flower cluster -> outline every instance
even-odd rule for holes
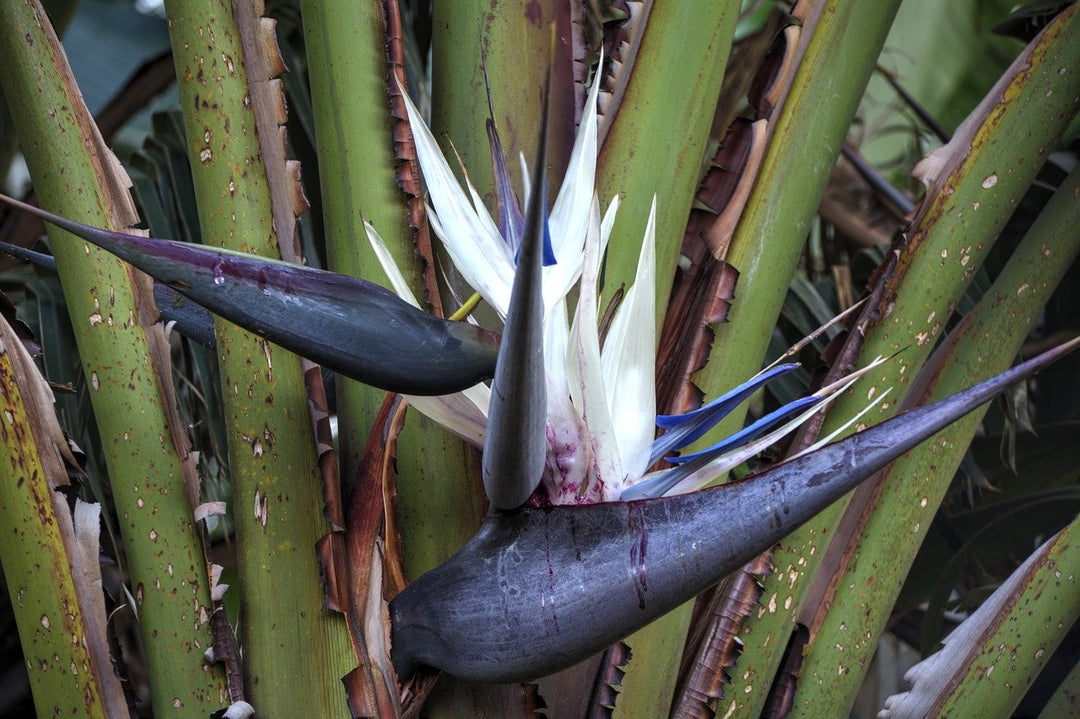
[[[822,402],[853,381],[854,377],[787,405],[706,451],[674,459],[677,466],[649,474],[648,467],[703,436],[713,425],[768,381],[798,366],[791,363],[770,368],[697,411],[676,417],[655,415],[655,199],[643,235],[635,280],[616,309],[602,347],[598,331],[598,276],[619,203],[616,196],[602,215],[595,189],[597,148],[597,82],[589,92],[564,181],[548,215],[542,288],[544,353],[547,391],[546,458],[541,486],[554,504],[587,503],[654,496],[697,488],[752,456],[819,410]],[[489,125],[498,205],[497,220],[493,219],[466,175],[463,189],[415,106],[405,97],[421,169],[427,184],[430,222],[461,275],[503,319],[509,310],[517,254],[524,234],[524,219],[513,190],[496,131]],[[454,395],[408,398],[417,409],[477,446],[483,446],[491,393],[489,385],[481,384]],[[416,301],[374,228],[368,225],[368,235],[397,293],[415,305]],[[567,296],[577,286],[577,302],[571,319]],[[530,192],[528,175],[523,171],[525,194]],[[667,432],[655,439],[657,424]]]

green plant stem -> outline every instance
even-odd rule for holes
[[[166,338],[160,326],[141,320],[148,302],[127,265],[67,234],[51,229],[50,234],[107,463],[145,650],[156,716],[208,716],[226,701],[222,672],[205,664],[202,654],[211,645],[209,588],[203,556],[191,515],[195,476],[183,429],[175,410]],[[11,55],[0,80],[11,107],[40,204],[62,215],[98,226],[117,229],[134,220],[109,153],[90,120],[58,43],[41,8],[29,3],[0,3],[0,43],[20,51]]]
[[[17,134],[14,127],[10,109],[2,91],[0,91],[0,178],[7,177],[13,160],[19,151]],[[75,13],[78,5],[78,0],[44,0],[43,5],[58,37],[63,37],[66,29]]]
[[[631,73],[618,107],[607,112],[614,114],[598,155],[597,190],[603,206],[616,194],[622,197],[605,266],[604,296],[607,303],[615,291],[632,285],[644,229],[654,196],[656,200],[656,286],[658,326],[663,321],[687,217],[700,179],[699,175],[739,11],[737,2],[683,2],[652,3],[634,64],[622,70]],[[690,602],[627,638],[632,653],[616,705],[616,716],[651,717],[668,714],[692,606]]]
[[[421,278],[422,264],[416,251],[405,208],[405,195],[398,186],[393,142],[393,119],[387,109],[387,63],[383,17],[376,5],[340,0],[304,2],[304,24],[320,160],[320,173],[330,269],[389,285],[367,239],[362,221],[364,217],[376,227],[418,297],[424,297]],[[483,517],[484,503],[476,473],[471,471],[474,451],[417,412],[410,412],[398,444],[398,510],[406,572],[414,577],[435,566],[468,540]],[[349,479],[355,472],[371,423],[386,393],[338,377],[339,442],[344,478]]]
[[[324,228],[330,270],[389,285],[366,237],[363,220],[371,222],[392,252],[403,273],[413,281],[418,295],[420,266],[409,233],[403,195],[395,180],[391,117],[387,109],[387,66],[383,18],[378,3],[308,0],[301,4],[318,150]],[[345,476],[350,477],[358,464],[358,456],[385,393],[339,376],[338,386],[340,454]]]
[[[491,208],[494,199],[492,169],[485,123],[489,117],[488,88],[507,162],[514,168],[522,151],[531,168],[540,126],[543,90],[551,65],[552,79],[548,154],[549,198],[560,185],[575,135],[574,92],[569,34],[578,30],[571,27],[566,3],[550,0],[527,3],[491,3],[484,0],[460,0],[454,3],[434,3],[432,37],[432,102],[431,125],[438,141],[451,143],[480,194]],[[517,187],[518,172],[511,172]]]
[[[313,547],[329,527],[322,517],[323,499],[299,358],[223,320],[214,319],[233,491],[241,606],[240,631],[248,696],[262,717],[345,716],[347,711],[339,679],[355,665],[343,619],[323,608],[323,587]],[[230,3],[169,2],[167,12],[202,232],[205,243],[274,258],[280,257],[278,231],[290,233],[284,240],[291,245],[291,225],[275,231],[270,176],[287,170],[266,164],[261,144],[275,139],[260,137],[256,127],[257,99],[248,74],[258,62],[245,54]]]
[[[761,175],[732,243],[728,258],[740,271],[738,296],[755,298],[753,303],[739,303],[730,324],[718,325],[709,365],[694,378],[709,398],[719,394],[756,372],[810,225],[845,132],[857,108],[859,89],[865,85],[898,2],[843,5],[819,24],[787,103],[783,108]],[[687,605],[627,640],[635,654],[629,666],[617,707],[633,716],[655,716],[667,713],[674,685],[668,678],[676,674],[692,606]],[[678,156],[679,164],[670,167],[663,154],[646,162],[641,149],[655,144],[638,138],[625,140],[624,153],[633,148],[639,165],[621,181],[628,183],[696,173],[704,147],[700,144],[695,155]],[[665,266],[658,264],[658,298],[667,296],[680,242],[670,243]],[[685,221],[697,180],[695,175],[686,191],[659,203]],[[639,116],[625,103],[604,148],[604,174],[608,177],[609,154],[619,141],[620,123]],[[641,101],[664,97],[671,73],[657,76]],[[834,82],[850,90],[823,107],[818,99]],[[778,170],[788,166],[807,167],[807,176],[794,183],[789,173]],[[667,125],[640,128],[646,138],[672,133]],[[658,237],[681,238],[682,227],[669,226],[667,233],[661,232],[658,216]],[[619,275],[609,259],[607,287],[615,289]],[[694,52],[686,40],[673,38],[663,45]],[[669,111],[686,107],[668,96]],[[808,147],[813,147],[815,162],[805,165]],[[625,206],[620,209],[620,222],[633,215]],[[722,68],[727,55],[725,48],[718,67]],[[655,162],[669,168],[658,173]],[[736,11],[724,16],[734,23]],[[697,93],[694,84],[682,92]],[[690,117],[667,120],[679,124]],[[669,31],[688,25],[676,23]],[[708,126],[697,130],[707,134]]]
[[[861,357],[868,358],[905,351],[854,386],[831,409],[822,431],[825,435],[864,407],[869,397],[893,387],[891,396],[870,414],[869,425],[893,415],[929,353],[953,308],[1018,200],[1037,172],[1039,163],[1031,161],[1051,145],[1071,119],[1080,85],[1080,46],[1065,40],[1080,31],[1074,7],[1058,18],[1034,47],[1029,61],[1018,61],[1001,84],[989,95],[969,142],[955,146],[939,179],[924,202],[889,286],[893,292],[880,309],[883,320],[868,331]],[[739,635],[746,645],[733,673],[731,688],[725,691],[739,712],[759,713],[781,656],[774,648],[785,645],[805,602],[811,579],[818,570],[846,505],[846,499],[812,520],[782,543],[773,558],[777,571],[764,581],[763,603],[769,610],[749,619]],[[1042,121],[1031,124],[1033,115]]]
[[[807,654],[792,716],[816,716],[849,711],[899,592],[939,505],[985,413],[985,408],[962,419],[897,462],[887,471],[877,507],[888,508],[872,513],[855,547],[819,631]],[[1080,171],[1074,170],[1042,212],[991,288],[948,341],[952,343],[940,361],[943,369],[926,401],[936,401],[1008,368],[1038,315],[1080,252],[1080,234],[1073,231],[1080,223]]]
[[[680,1],[653,2],[634,67],[622,69],[633,72],[613,118],[599,153],[597,187],[602,207],[617,193],[622,198],[605,267],[605,304],[614,292],[632,285],[643,232],[655,194],[657,201],[656,230],[656,267],[657,325],[663,321],[689,212],[700,180],[700,173],[741,3]]]
[[[960,666],[967,668],[959,682],[930,708],[933,716],[959,716],[970,713],[975,707],[986,716],[1010,716],[1064,637],[1080,616],[1080,520],[1075,520],[1039,550],[1034,565],[1023,565],[1018,576],[1011,577],[1001,589],[1006,595],[995,594],[988,600],[998,612],[978,636],[977,653]],[[950,641],[959,641],[955,633]]]
[[[67,482],[66,471],[50,441],[50,429],[60,430],[52,413],[52,398],[41,376],[27,376],[28,371],[36,374],[27,353],[17,357],[19,339],[4,318],[0,318],[0,466],[9,472],[0,484],[0,516],[4,517],[6,540],[0,543],[0,554],[38,717],[66,715],[105,717],[111,712],[126,712],[126,702],[111,662],[105,628],[106,618],[96,554],[80,553],[66,498],[56,487]],[[33,413],[44,411],[51,415],[45,419]],[[94,548],[99,527],[93,526]],[[36,382],[39,396],[32,396]]]
[[[774,117],[775,126],[759,177],[731,241],[726,260],[740,272],[729,322],[713,325],[715,337],[708,364],[692,378],[708,399],[717,396],[756,373],[759,369],[834,164],[899,5],[897,0],[869,3],[828,3],[814,28],[787,98]],[[703,448],[741,428],[746,410],[739,408],[730,415],[694,446]]]

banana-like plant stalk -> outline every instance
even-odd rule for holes
[[[54,248],[69,316],[80,318],[71,324],[89,390],[125,547],[125,562],[146,653],[146,666],[156,715],[177,714],[177,705],[190,717],[215,712],[228,694],[224,672],[206,666],[202,652],[214,643],[215,601],[210,592],[205,553],[191,512],[198,501],[197,467],[175,402],[168,342],[162,330],[142,320],[150,301],[148,287],[125,266],[87,245],[60,240]],[[39,2],[0,3],[0,43],[12,50],[0,83],[10,105],[26,162],[42,205],[110,227],[122,227],[137,220],[126,191],[126,178],[93,123],[76,86],[61,45]]]

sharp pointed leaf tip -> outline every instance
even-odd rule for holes
[[[563,669],[622,638],[694,596],[786,536],[890,462],[1013,384],[1078,347],[1079,338],[940,402],[911,411],[753,477],[698,492],[641,501],[543,508],[487,517],[477,535],[446,563],[422,576],[394,598],[390,605],[393,638],[390,656],[400,676],[406,676],[423,663],[471,681],[506,682],[528,681]],[[641,546],[648,537],[647,583],[645,558],[625,548]],[[552,631],[552,607],[558,607],[559,631]]]
[[[2,195],[0,199],[16,206],[123,259],[216,314],[260,336],[342,374],[386,390],[419,395],[444,394],[464,389],[493,376],[498,343],[494,334],[468,323],[444,321],[414,308],[383,287],[356,278],[225,250],[107,231],[69,220]]]
[[[547,414],[546,376],[544,362],[543,246],[546,229],[546,162],[547,96],[545,90],[544,111],[532,185],[539,189],[530,195],[525,220],[525,232],[522,240],[493,383],[482,461],[484,487],[493,506],[500,510],[514,509],[526,501],[541,481],[547,452],[546,420]]]

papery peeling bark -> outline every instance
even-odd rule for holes
[[[509,682],[535,678],[571,665],[650,622],[695,595],[776,542],[891,461],[1006,388],[1080,346],[1077,339],[940,402],[907,413],[752,478],[685,495],[640,501],[518,510],[489,516],[471,542],[443,565],[419,578],[391,602],[392,658],[401,677],[423,664],[469,680]]]

